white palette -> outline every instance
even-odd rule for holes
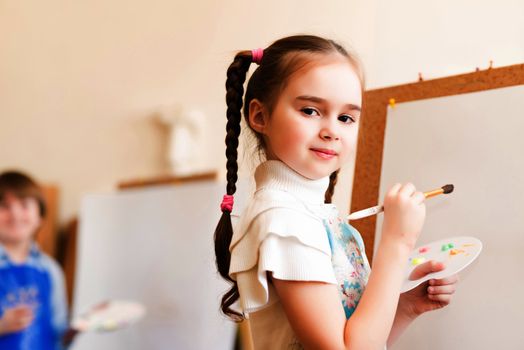
[[[145,308],[142,304],[134,302],[119,300],[115,301],[109,301],[98,304],[85,313],[76,318],[72,323],[72,328],[79,331],[111,331],[126,327],[136,322],[144,316],[145,312]]]
[[[461,236],[459,237],[448,238],[437,241],[418,247],[411,252],[405,272],[405,279],[400,292],[406,292],[431,279],[442,279],[453,275],[461,271],[473,262],[478,256],[482,249],[482,242],[474,237]],[[422,263],[431,260],[442,262],[446,265],[444,270],[429,274],[419,279],[414,280],[410,280],[409,277],[415,268]],[[420,263],[415,259],[421,259]],[[446,249],[442,248],[447,245]],[[452,247],[448,246],[452,243]]]

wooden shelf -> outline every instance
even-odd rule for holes
[[[117,185],[119,189],[130,189],[139,188],[162,185],[171,185],[188,183],[198,181],[214,180],[218,178],[218,172],[213,172],[202,173],[188,176],[176,176],[168,175],[156,177],[131,180],[121,182]]]

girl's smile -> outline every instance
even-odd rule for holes
[[[311,152],[312,151],[319,157],[323,159],[331,159],[337,156],[338,155],[337,152],[334,151],[329,149],[319,148],[311,148]]]

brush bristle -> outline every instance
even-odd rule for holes
[[[444,194],[448,194],[452,192],[453,192],[454,188],[454,185],[450,184],[449,184],[447,185],[446,185],[442,187],[443,191]]]

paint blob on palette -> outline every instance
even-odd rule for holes
[[[476,238],[465,236],[448,238],[430,243],[415,249],[411,252],[405,272],[405,276],[401,292],[409,291],[424,282],[431,279],[442,279],[454,275],[468,266],[478,257],[482,249],[482,242]],[[442,262],[446,265],[445,270],[429,274],[419,279],[411,280],[409,278],[414,269],[419,265],[430,260]]]
[[[94,306],[88,311],[76,318],[72,323],[71,327],[76,330],[81,332],[90,331],[112,331],[126,327],[134,323],[143,317],[145,313],[145,307],[141,304],[131,301],[114,300],[110,301],[105,301]]]

